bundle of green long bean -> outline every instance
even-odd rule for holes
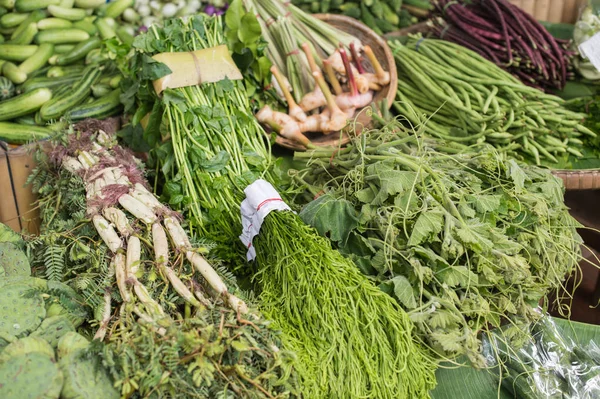
[[[431,117],[423,127],[426,133],[445,139],[464,143],[487,142],[517,158],[538,164],[545,163],[557,163],[557,156],[568,153],[581,157],[582,135],[596,135],[582,125],[582,121],[586,115],[570,111],[563,107],[564,100],[523,84],[519,80],[474,52],[456,44],[440,40],[411,37],[404,46],[398,42],[390,42],[397,63],[399,83],[395,106],[396,110],[414,125],[419,125],[423,113]]]
[[[269,215],[261,231],[258,246],[258,272],[255,288],[260,292],[260,302],[266,313],[282,329],[284,342],[302,358],[299,372],[307,398],[367,398],[426,397],[434,385],[434,364],[422,347],[413,340],[411,320],[390,298],[384,295],[326,242],[291,213],[276,212]],[[146,134],[156,129],[158,137],[167,138],[154,152],[161,158],[161,165],[169,180],[164,186],[172,205],[190,210],[190,220],[196,219],[196,225],[210,237],[230,244],[229,252],[235,252],[232,246],[241,230],[239,200],[244,187],[261,175],[272,182],[272,176],[267,172],[269,165],[269,150],[263,139],[264,132],[256,123],[246,99],[243,83],[229,81],[165,90],[160,97],[153,92],[150,74],[138,83],[138,99],[141,109],[154,109]],[[223,42],[223,28],[220,19],[196,16],[187,22],[179,20],[165,21],[163,28],[153,27],[137,40],[138,60],[146,71],[160,69],[156,62],[147,56],[162,51],[186,51],[215,46]]]

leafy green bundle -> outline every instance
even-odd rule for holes
[[[299,186],[309,188],[308,199],[320,196],[303,209],[301,218],[332,240],[340,251],[354,260],[358,267],[398,301],[416,324],[420,333],[440,355],[467,354],[474,365],[483,365],[477,332],[500,325],[518,315],[529,321],[536,317],[531,308],[551,289],[560,289],[563,279],[572,272],[580,257],[579,247],[582,242],[576,231],[578,224],[569,214],[563,202],[562,183],[547,171],[505,159],[493,148],[487,145],[471,148],[418,137],[396,120],[379,129],[355,138],[351,145],[337,152],[321,150],[295,154],[296,159],[307,161],[307,168],[294,174]]]

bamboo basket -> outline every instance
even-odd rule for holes
[[[596,169],[591,170],[552,170],[552,174],[562,179],[566,190],[570,191],[591,190],[600,189],[600,170]]]
[[[394,100],[396,94],[397,80],[397,72],[393,55],[386,41],[372,30],[362,23],[355,19],[343,15],[327,14],[314,14],[314,16],[341,30],[351,34],[358,38],[362,43],[371,47],[375,55],[380,62],[383,68],[390,73],[390,83],[375,94],[374,99],[375,104],[386,99],[388,108],[390,108]],[[336,147],[345,145],[351,140],[346,130],[341,132],[328,134],[318,133],[307,133],[306,135],[312,142],[315,146],[331,146]],[[366,109],[356,111],[355,122],[351,124],[353,129],[358,135],[364,128],[369,126],[372,120]],[[306,148],[292,140],[277,135],[276,139],[276,143],[284,147],[297,151],[306,151]],[[370,64],[364,65],[369,72],[374,72]]]

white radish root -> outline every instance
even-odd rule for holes
[[[73,174],[77,174],[79,172],[84,169],[83,165],[77,160],[74,158],[69,156],[65,156],[62,161],[62,167],[64,167],[68,171]]]
[[[107,329],[111,316],[111,294],[107,289],[104,294],[104,302],[103,307],[102,318],[100,321],[100,326],[95,335],[93,339],[102,341],[106,335]]]
[[[183,228],[178,221],[174,218],[170,217],[166,217],[163,222],[172,241],[176,248],[182,251],[191,248],[191,244],[188,237]]]
[[[114,267],[115,271],[115,275],[118,289],[122,299],[126,303],[131,301],[131,297],[127,288],[126,284],[127,278],[126,265],[126,261],[125,256],[122,252],[118,252],[113,258]]]
[[[97,158],[86,151],[81,151],[78,156],[79,161],[85,169],[88,169],[97,164],[98,160]]]
[[[232,294],[227,294],[226,297],[226,301],[231,309],[232,309],[241,313],[242,314],[246,314],[250,311],[244,301],[237,297]]]
[[[142,221],[147,224],[151,224],[157,221],[157,216],[145,205],[141,202],[131,196],[127,194],[123,194],[125,195],[120,196],[118,200],[120,205],[126,210],[138,219]]]
[[[157,212],[165,209],[165,206],[151,193],[142,185],[139,183],[135,183],[133,190],[130,191],[130,195],[136,199],[141,202],[156,213]]]
[[[186,256],[188,260],[194,267],[204,278],[212,289],[216,291],[220,295],[225,295],[228,291],[227,287],[220,277],[212,267],[205,259],[204,257],[197,253],[192,251],[187,251]]]
[[[116,253],[122,246],[122,242],[120,238],[114,229],[108,221],[103,217],[99,215],[95,215],[91,218],[93,223],[100,236],[111,251],[111,252]]]
[[[130,225],[125,213],[119,209],[113,207],[109,207],[102,210],[102,212],[104,217],[114,225],[122,236],[126,239],[134,233],[133,229]]]
[[[126,263],[127,273],[130,277],[135,276],[139,268],[141,256],[141,243],[138,237],[132,236],[128,238],[127,247],[127,252]]]

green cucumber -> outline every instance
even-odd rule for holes
[[[39,46],[33,45],[27,45],[5,44],[0,44],[0,59],[8,61],[23,61],[33,55],[37,50]]]
[[[4,28],[11,28],[16,27],[21,24],[24,20],[28,18],[29,14],[27,13],[8,13],[0,16],[0,25]]]
[[[95,24],[98,31],[103,40],[111,39],[112,38],[116,36],[116,34],[115,30],[111,27],[106,18],[100,18],[96,20]]]
[[[24,93],[41,88],[47,88],[53,90],[53,91],[61,87],[66,86],[70,86],[81,78],[81,74],[75,74],[61,77],[38,77],[27,80],[24,84],[20,86],[19,91]]]
[[[65,96],[56,100],[48,101],[40,110],[40,115],[44,120],[57,119],[61,116],[68,110],[78,105],[86,98],[90,95],[91,87],[100,76],[102,72],[100,68],[95,66],[87,68],[80,80],[73,84],[72,90]]]
[[[87,64],[94,64],[101,63],[107,60],[108,56],[101,51],[101,49],[93,49],[86,55],[85,62]]]
[[[76,45],[72,44],[58,44],[60,45],[55,45],[54,53],[57,55],[60,55],[68,53],[74,49]]]
[[[74,0],[61,0],[59,6],[65,8],[72,8],[74,5]],[[81,8],[80,6],[79,8]]]
[[[15,84],[21,84],[27,79],[27,75],[18,68],[14,63],[10,62],[6,62],[3,64],[2,71],[3,75],[13,82]]]
[[[9,43],[13,44],[24,45],[30,44],[38,33],[37,22],[31,22],[21,33],[13,38]]]
[[[84,59],[91,50],[96,49],[101,47],[102,41],[98,36],[93,36],[88,39],[77,44],[70,53],[63,54],[57,57],[56,61],[56,65],[67,65],[80,60]]]
[[[49,43],[44,43],[39,46],[37,51],[30,57],[17,67],[24,73],[29,74],[42,67],[46,64],[49,58],[53,55],[54,49],[54,45]]]
[[[15,89],[14,85],[8,78],[1,76],[0,77],[0,101],[9,99],[9,98],[13,97],[15,93]]]
[[[95,23],[94,23],[97,18],[94,16],[90,16],[92,17],[86,17],[84,20],[75,22],[73,24],[73,28],[75,28],[80,29],[85,31],[91,36],[96,35],[97,32],[98,34],[98,29],[96,28]]]
[[[26,125],[8,122],[0,122],[0,138],[10,144],[26,144],[27,142],[41,140],[49,138],[54,132],[50,129],[45,127]]]
[[[82,9],[74,8],[67,8],[61,7],[57,5],[48,6],[48,11],[52,16],[72,21],[79,21],[84,19],[87,15],[86,11]]]
[[[14,123],[15,122],[19,124],[30,125],[36,125],[34,117],[35,114],[29,114],[14,119]]]
[[[15,9],[20,12],[27,12],[35,10],[44,9],[52,5],[58,5],[60,2],[60,0],[15,0]]]
[[[46,18],[46,12],[42,10],[36,10],[31,12],[27,18],[19,25],[11,35],[11,40],[14,40],[16,37],[21,35],[24,30],[28,27],[30,23],[34,22],[36,23],[45,18]]]
[[[75,0],[75,2],[74,3],[76,7],[84,9],[94,9],[106,3],[106,1],[104,0]]]
[[[133,0],[117,0],[109,3],[104,12],[104,17],[115,18],[119,17],[126,9],[133,6],[134,2]]]
[[[88,118],[101,119],[114,115],[121,110],[122,106],[120,101],[121,89],[115,89],[104,96],[87,104],[81,105],[70,110],[67,114],[71,121],[76,121]]]
[[[15,0],[0,0],[0,7],[10,10],[11,10],[14,8],[15,4]]]
[[[84,66],[80,65],[73,65],[71,66],[54,66],[50,68],[47,72],[46,76],[50,78],[62,77],[66,76],[75,75],[79,75],[83,74]]]
[[[19,28],[4,28],[0,27],[0,35],[2,35],[9,36],[14,34],[14,32]]]
[[[129,46],[133,45],[134,37],[125,26],[121,26],[116,29],[116,33],[118,37],[121,41],[122,42],[127,45]]]
[[[92,86],[92,93],[93,97],[97,98],[97,99],[105,96],[109,94],[112,90],[110,86],[106,84],[99,83]]]
[[[4,121],[16,118],[17,117],[29,114],[39,109],[52,98],[52,91],[46,88],[40,88],[27,93],[22,94],[0,103],[0,121]]]
[[[38,21],[37,26],[39,30],[56,29],[60,29],[71,28],[73,24],[71,21],[65,19],[59,18],[48,18]]]
[[[37,34],[35,39],[37,43],[51,43],[56,44],[75,43],[83,41],[89,39],[90,35],[85,31],[79,29],[73,28],[68,29],[52,29],[41,31]]]

